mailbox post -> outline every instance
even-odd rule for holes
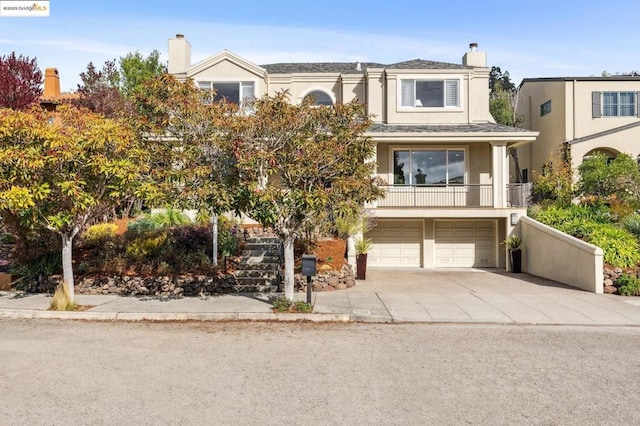
[[[312,293],[311,288],[312,284],[311,283],[312,276],[316,275],[316,255],[310,255],[304,254],[302,257],[302,275],[307,277],[307,298],[306,302],[311,305],[311,297]]]

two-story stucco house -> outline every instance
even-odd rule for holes
[[[363,62],[345,63],[284,63],[257,65],[226,50],[191,65],[189,42],[181,34],[169,40],[169,72],[180,79],[192,78],[199,87],[217,89],[217,95],[234,102],[287,89],[293,102],[300,102],[310,94],[318,104],[326,105],[357,100],[365,104],[375,123],[366,133],[377,146],[377,175],[386,183],[387,197],[370,206],[376,226],[366,233],[373,243],[368,260],[369,266],[438,267],[506,267],[506,254],[501,242],[510,231],[520,215],[526,215],[517,190],[509,187],[508,148],[527,144],[536,139],[536,132],[495,124],[489,112],[489,69],[486,65],[486,53],[478,51],[473,43],[459,65],[418,59],[392,64]]]
[[[518,149],[518,157],[521,169],[525,170],[541,172],[543,165],[549,161],[549,155],[564,143],[570,150],[573,169],[577,168],[584,158],[597,151],[613,159],[620,153],[626,153],[640,159],[640,146],[637,142],[640,138],[640,76],[610,76],[608,77],[582,77],[528,78],[523,80],[520,86],[517,112],[523,119],[522,127],[540,132],[536,142]],[[531,180],[530,172],[523,178]]]

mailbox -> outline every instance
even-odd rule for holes
[[[306,254],[302,256],[302,275],[309,277],[316,275],[316,255],[306,255]]]

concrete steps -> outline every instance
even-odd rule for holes
[[[247,240],[242,252],[242,256],[235,273],[236,281],[235,289],[239,292],[273,292],[277,291],[281,282],[281,266],[282,260],[280,239],[273,237],[254,237]]]

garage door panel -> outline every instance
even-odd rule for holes
[[[471,220],[459,221],[436,221],[434,233],[435,244],[435,266],[473,267],[495,267],[495,221],[481,220],[475,221]]]
[[[379,221],[376,227],[368,232],[366,237],[372,239],[372,248],[368,257],[368,264],[372,266],[421,266],[422,242],[423,238],[422,221],[417,221]]]

